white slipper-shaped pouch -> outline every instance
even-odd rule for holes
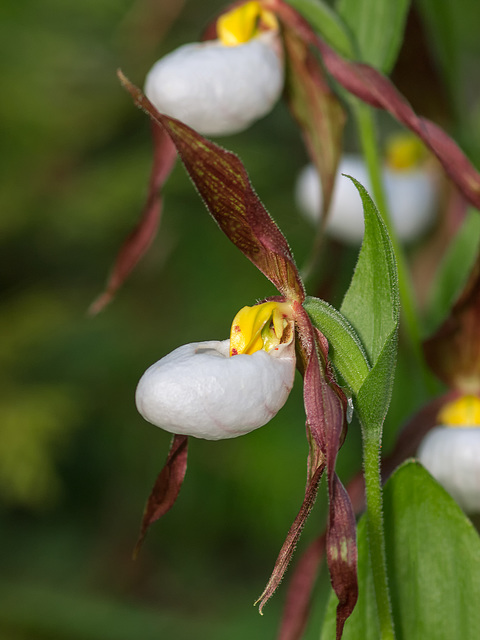
[[[438,482],[444,487],[463,509],[467,514],[480,513],[480,401],[477,397],[467,396],[446,408],[452,416],[452,409],[463,414],[460,420],[455,418],[448,420],[449,414],[443,413],[443,419],[453,424],[437,426],[428,433],[420,445],[417,455],[420,461]],[[470,415],[470,419],[464,420],[465,415]],[[461,426],[467,422],[467,426]]]
[[[276,319],[274,328],[272,315],[279,306],[276,302],[252,307],[246,307],[239,313],[234,321],[232,332],[237,332],[233,338],[222,341],[196,342],[179,347],[150,367],[141,378],[136,391],[136,404],[139,412],[147,421],[169,432],[213,440],[236,437],[254,430],[266,424],[285,404],[293,384],[296,364],[293,323],[285,321],[281,327]],[[247,333],[241,331],[248,322]],[[242,312],[245,321],[237,319]],[[254,331],[249,329],[255,324]],[[243,352],[238,351],[239,344]]]
[[[284,82],[283,52],[277,28],[256,33],[252,22],[252,38],[235,46],[225,44],[221,39],[200,43],[186,44],[159,60],[148,73],[145,84],[145,94],[159,111],[180,120],[204,135],[227,135],[240,132],[271,111],[281,94]],[[246,3],[255,5],[259,3]]]

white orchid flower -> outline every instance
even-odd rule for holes
[[[284,81],[283,57],[276,19],[271,13],[263,10],[258,2],[249,2],[219,17],[217,24],[218,40],[184,45],[158,61],[147,74],[144,93],[160,112],[178,119],[205,135],[227,135],[242,131],[271,110],[281,94]]]
[[[451,495],[467,514],[480,513],[480,398],[473,396],[465,396],[446,406],[439,415],[439,421],[445,424],[436,427],[429,432],[421,443],[417,455],[420,461],[432,475]]]
[[[230,339],[187,344],[178,348],[150,367],[141,378],[136,391],[136,403],[138,410],[147,421],[169,432],[213,440],[238,437],[265,425],[284,406],[293,384],[295,369],[295,351],[293,321],[289,320],[290,306],[285,303],[268,302],[254,307],[244,307],[233,321]]]
[[[393,139],[389,146],[386,164],[383,169],[383,177],[386,197],[393,224],[399,239],[405,243],[420,237],[432,223],[437,202],[437,187],[435,178],[425,166],[419,163],[421,156],[417,153],[418,143],[412,136],[402,136]],[[340,174],[346,174],[356,178],[371,193],[370,177],[363,157],[355,154],[345,154],[340,161],[327,222],[326,231],[331,237],[348,244],[357,245],[362,242],[364,230],[364,220],[362,203],[357,190],[350,180]],[[321,187],[317,172],[313,165],[307,165],[299,175],[296,186],[296,198],[300,211],[313,222],[317,223],[320,217],[323,199]]]

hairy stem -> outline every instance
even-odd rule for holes
[[[395,635],[390,602],[386,565],[384,531],[383,526],[382,493],[380,470],[380,448],[381,428],[363,428],[364,454],[364,470],[367,507],[366,515],[370,561],[373,576],[374,586],[381,640],[395,640]]]

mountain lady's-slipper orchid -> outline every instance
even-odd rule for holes
[[[136,391],[136,402],[138,410],[147,421],[169,432],[213,440],[237,437],[265,425],[285,404],[293,384],[296,363],[293,320],[290,306],[284,303],[268,302],[252,307],[244,307],[233,320],[230,339],[188,344],[178,348],[150,367],[141,378]]]
[[[426,231],[433,221],[438,198],[435,175],[425,163],[425,149],[414,136],[401,134],[389,140],[383,174],[385,192],[394,227],[400,240],[404,242],[413,241]],[[359,245],[362,241],[364,230],[363,210],[356,189],[349,179],[341,174],[352,175],[370,191],[370,180],[367,167],[362,156],[355,154],[344,154],[339,165],[329,213],[326,224],[326,232],[332,237],[342,242],[353,245]],[[317,171],[313,165],[307,165],[299,174],[296,186],[296,198],[300,211],[315,224],[320,220],[323,204],[323,194]]]
[[[464,396],[443,407],[438,416],[439,425],[434,428],[426,435],[419,448],[417,455],[420,461],[439,483],[444,487],[463,509],[468,514],[480,513],[480,398],[475,396]]]
[[[315,326],[303,305],[306,297],[304,286],[287,241],[256,195],[243,165],[237,156],[203,137],[185,124],[158,112],[141,91],[120,74],[122,82],[137,104],[151,117],[156,129],[171,140],[208,210],[227,237],[275,286],[281,295],[257,306],[240,310],[233,322],[229,341],[203,343],[181,347],[152,367],[140,382],[137,391],[137,404],[140,411],[151,422],[175,433],[165,466],[159,475],[147,503],[137,545],[138,549],[149,527],[172,507],[179,493],[186,471],[188,434],[214,439],[237,436],[265,424],[283,405],[291,387],[296,363],[304,379],[304,399],[309,450],[307,482],[303,503],[280,552],[271,577],[258,602],[261,610],[281,581],[315,500],[322,475],[326,471],[329,502],[327,557],[332,584],[338,597],[337,626],[340,635],[345,621],[354,608],[358,593],[356,574],[356,535],[355,520],[349,498],[335,471],[336,457],[346,435],[347,398],[337,383],[328,359],[328,341]]]
[[[252,1],[239,6],[224,14],[217,20],[217,39],[200,43],[186,44],[156,62],[146,77],[144,93],[159,111],[179,119],[204,135],[227,135],[240,132],[268,113],[280,97],[284,82],[283,55],[278,24],[273,14],[264,10],[259,2]]]

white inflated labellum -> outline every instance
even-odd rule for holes
[[[445,488],[464,510],[467,513],[480,513],[480,427],[461,427],[439,426],[431,430],[423,440],[417,454],[420,461],[438,482]]]
[[[136,405],[142,416],[153,424],[172,433],[188,435],[211,440],[230,438],[245,434],[266,424],[280,409],[286,401],[293,384],[295,369],[295,353],[293,340],[288,344],[281,344],[270,352],[260,350],[250,355],[242,354],[229,357],[230,340],[193,343],[181,346],[149,368],[139,382],[136,393]]]
[[[237,46],[226,46],[219,40],[184,45],[158,61],[148,73],[145,84],[145,94],[159,111],[180,120],[204,135],[229,135],[243,130],[270,111],[282,93],[284,79],[283,58],[278,33],[272,30],[260,34],[244,44]]]
[[[385,192],[393,224],[400,240],[406,242],[416,239],[427,229],[432,222],[437,202],[437,195],[435,181],[429,171],[421,167],[400,171],[384,167],[383,172]],[[358,180],[372,196],[370,179],[363,157],[353,154],[345,154],[340,163],[336,179],[326,230],[332,237],[347,244],[358,245],[363,240],[364,224],[362,202],[356,188],[352,182],[341,174],[350,175]],[[323,200],[321,187],[318,175],[313,165],[307,165],[299,175],[296,187],[296,198],[300,211],[313,222],[317,223],[319,219]]]

